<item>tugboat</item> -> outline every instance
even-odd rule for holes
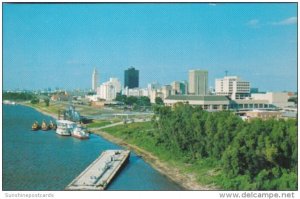
[[[44,132],[45,131],[49,130],[49,127],[45,121],[44,119],[41,126],[41,128]]]
[[[40,128],[40,126],[37,121],[35,121],[32,126],[32,130],[35,131],[39,130]]]
[[[49,125],[49,129],[56,130],[57,129],[57,125],[52,122],[52,120],[51,120]]]

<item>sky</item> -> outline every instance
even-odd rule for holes
[[[3,3],[3,89],[42,89],[47,88],[84,89],[91,88],[92,82],[91,78],[94,67],[99,71],[100,83],[108,81],[110,77],[118,77],[124,86],[124,70],[132,66],[140,71],[140,87],[146,87],[148,83],[157,82],[163,85],[169,84],[173,81],[188,80],[188,70],[195,69],[208,70],[209,87],[214,87],[215,79],[225,77],[225,70],[230,75],[240,76],[244,80],[250,81],[251,87],[255,87],[262,91],[297,91],[297,3],[163,3],[91,4],[11,4]]]

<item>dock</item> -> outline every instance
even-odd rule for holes
[[[128,161],[130,154],[130,150],[106,150],[93,162],[77,177],[64,189],[67,190],[94,190],[92,191],[101,190],[105,190],[108,185],[116,175],[123,165]]]

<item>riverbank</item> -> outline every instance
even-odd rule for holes
[[[213,186],[202,185],[200,184],[199,183],[194,175],[190,175],[182,173],[179,169],[167,163],[162,161],[151,153],[135,145],[130,144],[126,142],[122,139],[114,136],[102,130],[97,130],[93,133],[97,134],[110,141],[117,144],[134,151],[135,153],[139,155],[149,164],[155,169],[159,172],[167,177],[174,182],[179,185],[183,188],[187,190],[200,190],[204,191],[213,190],[217,190],[217,188]]]
[[[105,132],[105,130],[94,130],[93,133],[100,136],[109,141],[129,149],[133,151],[140,156],[149,164],[156,170],[184,189],[189,190],[217,190],[216,186],[208,185],[203,185],[198,183],[196,176],[192,174],[186,174],[180,171],[180,169],[171,165],[152,154],[152,153],[133,144],[130,144],[122,139]],[[58,119],[56,115],[47,111],[47,107],[40,107],[34,106],[30,104],[20,104],[22,105],[34,108],[36,110],[44,114],[52,117]]]
[[[51,112],[48,111],[50,110],[45,107],[36,106],[25,102],[21,102],[18,104],[25,106],[30,107],[36,110],[37,111],[42,113],[55,119],[58,119],[58,116],[55,114]]]
[[[55,131],[37,131],[33,132],[29,127],[33,120],[40,121],[44,119],[49,122],[52,118],[26,106],[18,105],[15,106],[3,105],[3,165],[3,183],[2,188],[6,191],[63,191],[67,185],[94,161],[103,151],[113,149],[121,149],[121,146],[113,143],[97,135],[92,134],[89,140],[81,140],[71,137],[63,137],[56,134]],[[182,190],[180,187],[158,172],[134,153],[132,153],[129,162],[119,174],[107,188],[108,191],[137,191]],[[142,178],[139,178],[140,174],[142,174]]]

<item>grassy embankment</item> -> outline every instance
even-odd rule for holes
[[[122,142],[117,144],[125,145],[130,144],[145,150],[153,155],[166,165],[166,168],[173,168],[169,171],[165,172],[166,169],[155,168],[179,183],[181,186],[184,176],[189,176],[185,180],[185,184],[190,184],[186,186],[182,186],[188,189],[202,189],[206,190],[211,189],[215,189],[216,185],[219,185],[220,173],[218,168],[213,161],[207,160],[200,160],[192,164],[186,162],[185,158],[181,155],[167,150],[161,146],[157,146],[150,134],[153,129],[151,122],[142,122],[136,123],[115,126],[115,127],[106,128],[105,131],[111,135],[122,140]],[[47,107],[44,103],[34,104],[28,102],[23,104],[34,108],[40,111],[57,117],[57,111],[66,109],[66,103],[57,102],[53,102]],[[95,120],[86,126],[89,128],[95,128],[105,126],[119,121],[117,118],[112,120]],[[80,111],[87,115],[101,111],[86,106],[76,107],[76,110]],[[157,160],[154,158],[144,157],[144,159],[152,164],[157,164]],[[137,153],[144,156],[138,148],[134,148]],[[193,183],[197,182],[198,186]],[[96,135],[97,131],[95,131]]]
[[[20,104],[34,108],[39,111],[46,114],[50,115],[56,118],[58,117],[58,111],[61,110],[65,110],[68,104],[67,102],[51,102],[48,107],[47,105],[46,107],[44,103],[41,103],[33,104],[29,102],[23,102]],[[100,109],[98,109],[85,105],[75,105],[76,110],[80,112],[80,114],[87,116],[99,114],[104,113],[111,113],[112,111]],[[114,119],[108,119],[94,120],[86,126],[89,128],[95,128],[118,122],[122,121],[121,120],[117,118],[112,118]]]
[[[202,189],[206,190],[217,189],[221,183],[219,182],[222,180],[221,171],[218,167],[215,162],[208,159],[200,160],[193,163],[186,163],[186,159],[181,154],[177,154],[172,151],[167,150],[163,147],[156,144],[154,140],[151,136],[151,131],[154,131],[153,127],[151,122],[141,122],[139,123],[134,123],[116,126],[104,129],[104,131],[113,136],[123,141],[117,143],[125,146],[132,145],[145,150],[146,151],[157,157],[159,161],[163,162],[168,168],[172,169],[177,173],[171,172],[169,174],[175,176],[175,181],[180,184],[184,187],[188,189]],[[184,177],[191,178],[191,185],[185,186],[185,184],[181,182]],[[155,163],[154,164],[154,168],[157,161],[150,158],[145,157],[143,158],[151,164]],[[136,150],[133,148],[136,153],[143,156],[143,153],[140,153],[140,150]],[[103,133],[95,131],[99,134],[103,136]],[[196,182],[199,185],[195,185]]]
[[[138,146],[143,149],[145,154],[148,155],[147,150],[160,159],[157,160],[168,163],[168,167],[163,173],[168,173],[168,168],[172,170],[177,167],[180,173],[195,177],[197,184],[208,185],[212,185],[230,190],[297,190],[297,169],[298,165],[297,156],[297,122],[294,120],[277,120],[273,119],[265,120],[257,119],[250,122],[244,122],[237,116],[231,112],[226,111],[211,113],[190,106],[185,104],[179,104],[173,109],[166,107],[161,107],[156,110],[159,120],[153,121],[153,126],[149,123],[128,124],[107,129],[108,135],[113,135],[112,140],[116,137],[122,140],[117,142],[134,149]],[[106,133],[102,133],[105,137]]]
[[[117,118],[115,118],[111,120],[105,119],[97,120],[93,120],[92,123],[87,124],[87,127],[90,128],[97,128],[101,127],[115,123],[120,122],[121,120]]]
[[[58,117],[58,111],[63,109],[63,105],[58,103],[52,103],[48,106],[44,106],[46,105],[43,103],[41,103],[33,104],[27,101],[28,102],[24,102],[20,103],[20,104],[31,107],[41,112],[52,116],[56,118]]]

